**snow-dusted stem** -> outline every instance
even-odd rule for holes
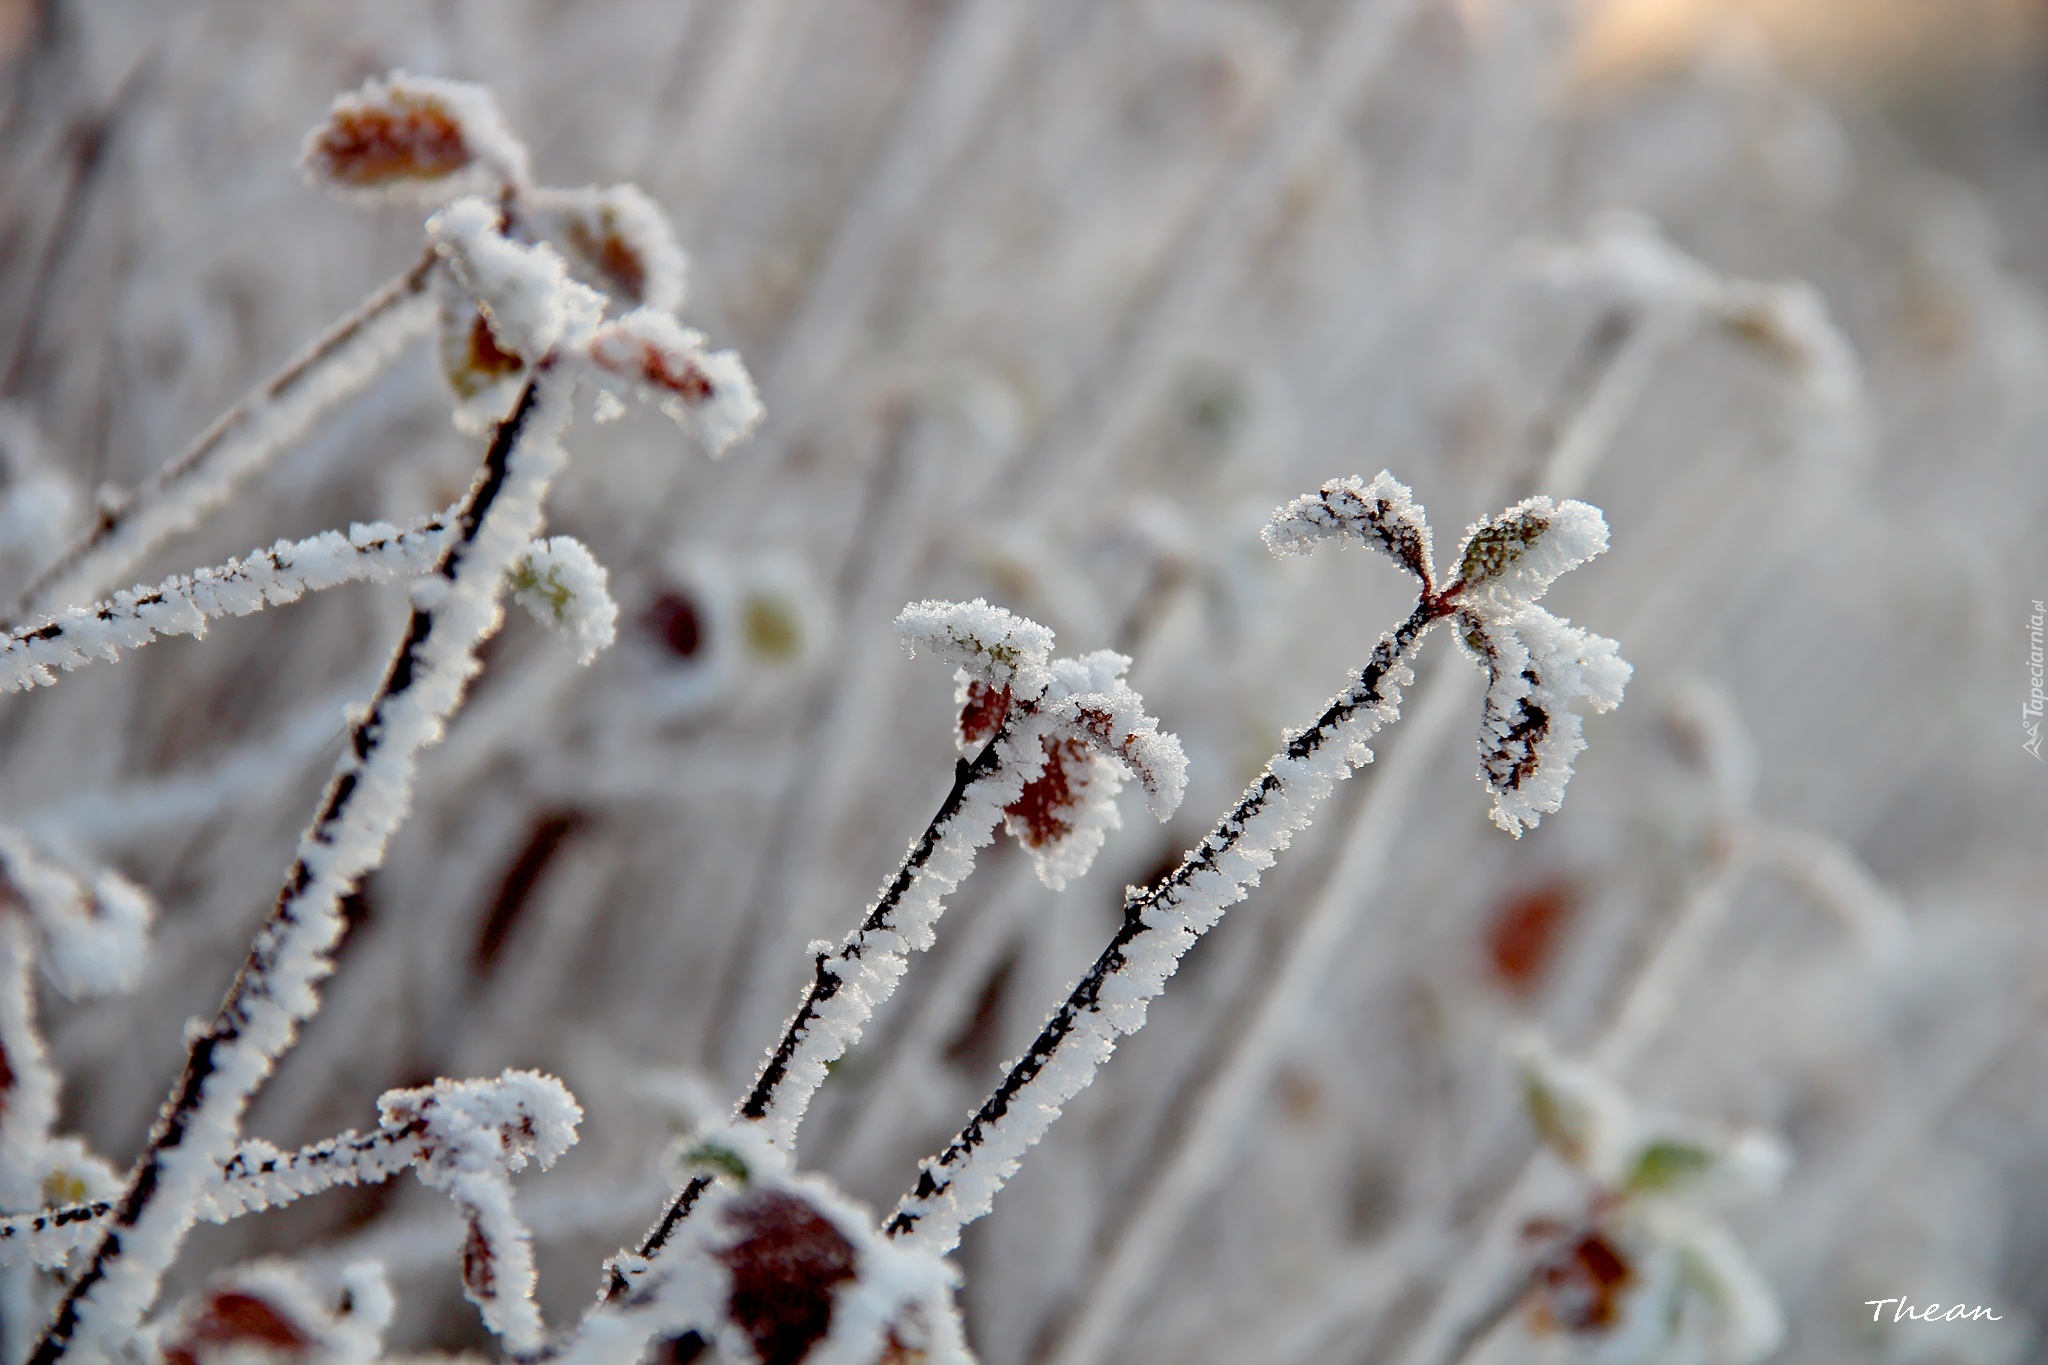
[[[434,565],[445,547],[454,517],[441,513],[404,530],[382,523],[353,525],[347,533],[331,531],[296,542],[281,541],[226,564],[167,579],[155,587],[130,589],[94,606],[70,608],[38,624],[20,627],[0,638],[0,693],[56,683],[56,670],[69,671],[170,635],[203,636],[210,620],[292,602],[305,593],[352,581],[386,581],[423,574]]]
[[[420,586],[404,639],[365,714],[352,728],[350,743],[306,833],[275,905],[213,1021],[193,1036],[183,1074],[170,1094],[95,1252],[67,1294],[32,1357],[34,1365],[52,1365],[77,1341],[99,1347],[135,1329],[196,1215],[205,1187],[236,1142],[246,1104],[318,1004],[317,983],[332,969],[331,953],[341,931],[337,903],[380,859],[406,811],[418,753],[439,738],[476,666],[475,649],[499,624],[507,573],[538,527],[545,490],[565,458],[556,440],[569,418],[572,385],[541,368],[504,422],[457,516],[458,531],[432,576]]]
[[[206,430],[187,448],[117,506],[99,514],[92,528],[18,592],[7,615],[10,620],[56,611],[105,590],[155,546],[192,526],[226,499],[240,482],[271,459],[321,415],[366,383],[412,338],[433,325],[434,311],[428,289],[435,259],[430,251],[414,267],[383,285]]]
[[[245,1142],[225,1163],[217,1183],[205,1188],[194,1209],[200,1222],[225,1223],[244,1214],[278,1208],[336,1186],[380,1182],[419,1163],[424,1149],[420,1133],[375,1130],[366,1134],[352,1131],[288,1153],[261,1142]],[[0,1265],[22,1264],[59,1265],[70,1251],[89,1242],[116,1207],[114,1200],[97,1200],[0,1218]]]
[[[876,1005],[889,998],[904,970],[906,949],[927,946],[944,899],[970,872],[976,851],[993,837],[1005,808],[1038,769],[1016,753],[1041,754],[1036,730],[1025,723],[1033,708],[1020,702],[977,755],[957,760],[954,781],[939,809],[885,886],[859,927],[847,936],[836,953],[819,953],[812,982],[735,1116],[762,1125],[780,1146],[793,1146],[796,1129],[831,1064],[856,1041]],[[677,1193],[637,1251],[642,1259],[657,1257],[712,1182],[709,1175],[697,1175]],[[628,1280],[615,1268],[608,1293],[615,1296],[627,1290]]]
[[[772,1140],[786,1148],[794,1145],[795,1131],[830,1066],[857,1040],[874,1007],[889,998],[903,971],[906,949],[928,946],[943,900],[971,871],[976,851],[993,837],[1006,804],[1016,799],[1024,778],[1011,736],[1032,707],[1020,703],[978,755],[957,760],[953,784],[938,810],[860,924],[833,953],[818,953],[813,981],[736,1115],[765,1125]],[[1038,750],[1035,731],[1026,747]]]
[[[1247,893],[1342,776],[1371,757],[1364,744],[1395,712],[1420,639],[1446,609],[1440,600],[1426,596],[1396,631],[1381,638],[1368,665],[1309,728],[1293,738],[1204,840],[1166,878],[1126,900],[1124,922],[1097,960],[988,1100],[944,1151],[924,1163],[915,1189],[901,1201],[886,1226],[887,1233],[942,1255],[956,1246],[961,1227],[984,1214],[1026,1150],[1035,1143],[1113,1051],[1118,1037],[1141,1028],[1149,1000],[1160,993],[1186,951]]]

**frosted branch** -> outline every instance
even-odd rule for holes
[[[184,1074],[172,1091],[101,1242],[69,1291],[33,1356],[38,1365],[51,1365],[82,1335],[93,1347],[134,1330],[190,1225],[211,1172],[230,1154],[245,1105],[318,1003],[317,984],[331,969],[330,953],[341,932],[337,902],[381,859],[387,842],[406,812],[417,755],[440,737],[475,666],[475,648],[497,625],[508,572],[538,527],[542,495],[565,459],[557,439],[570,414],[569,384],[536,375],[513,415],[500,428],[431,578],[415,590],[413,618],[381,686],[352,731],[348,748],[307,832],[272,913],[214,1020],[193,1036]]]
[[[1314,725],[1291,740],[1201,844],[1153,888],[1126,896],[1124,925],[997,1089],[945,1151],[923,1163],[919,1181],[885,1225],[888,1233],[943,1255],[956,1245],[961,1227],[985,1213],[1027,1149],[1035,1143],[1113,1051],[1117,1038],[1142,1026],[1148,1001],[1161,992],[1188,948],[1219,921],[1226,908],[1244,897],[1344,776],[1371,758],[1365,740],[1396,715],[1400,687],[1413,679],[1409,666],[1419,642],[1441,612],[1420,602],[1397,631],[1382,638],[1366,668],[1330,702]]]
[[[405,531],[386,523],[355,524],[347,532],[329,531],[300,541],[281,541],[219,566],[169,578],[154,587],[129,589],[93,607],[73,607],[41,623],[16,629],[0,643],[0,691],[17,691],[56,683],[56,670],[72,671],[97,659],[117,660],[123,650],[138,648],[166,635],[205,636],[210,621],[225,616],[241,616],[295,601],[302,595],[352,581],[387,582],[419,576],[432,568],[448,544],[455,522],[452,512],[423,519]]]
[[[1078,659],[1050,660],[1051,631],[978,600],[970,603],[918,602],[903,610],[897,624],[906,646],[957,664],[959,717],[955,737],[972,756],[959,758],[949,794],[862,921],[835,952],[818,944],[813,981],[736,1115],[739,1123],[756,1125],[776,1148],[793,1148],[797,1126],[831,1065],[856,1042],[875,1007],[890,997],[907,967],[907,952],[929,948],[946,898],[972,870],[975,853],[1005,823],[1038,858],[1041,876],[1054,886],[1084,870],[1117,816],[1112,801],[1124,771],[1141,778],[1155,814],[1164,820],[1177,805],[1185,782],[1185,758],[1177,740],[1161,731],[1122,678],[1130,659],[1104,650]],[[616,1300],[634,1291],[633,1269],[657,1260],[711,1185],[702,1175],[685,1184],[631,1261],[616,1263],[607,1296]]]
[[[12,620],[54,611],[103,591],[162,541],[191,528],[335,405],[362,387],[410,340],[431,328],[435,314],[427,292],[435,260],[430,252],[416,265],[380,288],[212,425],[194,443],[118,504],[102,512],[92,528],[18,593],[8,614]]]
[[[946,1149],[924,1163],[915,1189],[900,1202],[886,1230],[943,1254],[956,1244],[962,1226],[985,1213],[1021,1159],[1113,1051],[1118,1038],[1143,1026],[1148,1001],[1160,993],[1186,951],[1249,891],[1343,777],[1372,758],[1365,741],[1397,716],[1400,690],[1413,680],[1410,665],[1423,637],[1435,622],[1455,614],[1462,632],[1536,639],[1521,677],[1527,696],[1556,705],[1581,695],[1611,706],[1628,674],[1607,642],[1572,631],[1551,617],[1532,623],[1533,602],[1558,574],[1605,548],[1606,526],[1597,509],[1534,498],[1470,529],[1459,552],[1460,578],[1441,593],[1423,553],[1429,541],[1426,519],[1405,488],[1383,473],[1371,483],[1338,480],[1280,510],[1269,527],[1269,545],[1286,554],[1327,536],[1352,536],[1387,550],[1424,584],[1424,593],[1399,629],[1381,638],[1369,663],[1311,726],[1291,740],[1204,841],[1153,887],[1127,894],[1124,925],[987,1101]],[[1576,718],[1555,723],[1555,738],[1535,742],[1546,787],[1525,794],[1530,804],[1560,796],[1578,734]],[[987,710],[996,696],[993,677],[976,700]]]
[[[547,1167],[573,1142],[580,1111],[560,1083],[537,1073],[508,1071],[498,1078],[388,1093],[379,1099],[381,1126],[367,1133],[349,1132],[287,1152],[259,1139],[242,1142],[201,1192],[194,1209],[198,1220],[222,1225],[246,1214],[279,1208],[336,1187],[380,1183],[405,1170],[429,1166],[457,1147],[486,1155],[506,1171],[519,1170],[530,1157]],[[99,1199],[0,1219],[0,1264],[60,1265],[71,1251],[90,1242],[115,1206],[111,1199]]]

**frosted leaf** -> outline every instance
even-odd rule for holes
[[[1160,731],[1156,720],[1144,713],[1142,698],[1122,681],[1131,660],[1109,650],[1053,662],[1051,684],[1039,702],[1034,725],[1041,731],[1045,765],[1004,812],[1006,829],[1032,852],[1037,872],[1044,884],[1057,890],[1087,871],[1108,833],[1122,824],[1115,802],[1126,775],[1136,776],[1144,786],[1150,811],[1161,821],[1171,818],[1186,784],[1186,758],[1176,737]],[[969,680],[959,725],[962,738],[1001,722],[993,707],[1008,696]]]
[[[1012,704],[1012,695],[1009,686],[993,686],[970,675],[963,669],[956,674],[956,746],[961,753],[970,755],[977,752],[993,738],[1008,715]]]
[[[439,289],[437,351],[443,375],[456,400],[455,419],[457,428],[471,435],[483,434],[509,414],[528,368],[521,356],[499,346],[486,317],[474,299],[451,281],[444,281]]]
[[[526,245],[503,236],[502,210],[480,197],[467,196],[443,208],[427,222],[429,242],[447,266],[452,278],[473,300],[488,323],[490,342],[497,350],[531,363],[550,353],[566,336],[587,330],[603,302],[584,287],[570,283],[562,256],[548,244]]]
[[[1598,713],[1618,705],[1633,669],[1619,656],[1616,642],[1571,626],[1539,607],[1527,607],[1511,616],[1484,617],[1461,611],[1456,619],[1464,642],[1489,670],[1489,682],[1479,731],[1480,779],[1494,795],[1492,818],[1502,829],[1517,835],[1560,807],[1576,756],[1585,748],[1580,717],[1571,707],[1581,699]]]
[[[1856,354],[1832,318],[1819,292],[1804,280],[1769,283],[1730,280],[1715,303],[1712,315],[1735,338],[1754,347],[1795,374],[1808,395],[1826,407],[1846,408],[1860,400],[1863,390],[1862,368]]]
[[[977,598],[966,603],[930,600],[908,604],[896,619],[896,629],[911,657],[926,652],[991,688],[1008,690],[1014,698],[1035,701],[1051,685],[1050,656],[1054,636],[1050,629]]]
[[[545,1170],[574,1143],[583,1111],[561,1081],[537,1072],[508,1069],[495,1079],[461,1081],[439,1080],[432,1086],[386,1092],[378,1101],[381,1123],[386,1129],[415,1128],[426,1138],[428,1163],[457,1167],[492,1166],[515,1172],[532,1160]]]
[[[91,1151],[81,1139],[72,1135],[45,1140],[36,1156],[34,1175],[43,1204],[52,1207],[112,1198],[121,1189],[121,1175],[108,1162]]]
[[[1497,516],[1469,527],[1457,554],[1458,578],[1445,595],[1458,597],[1461,608],[1483,615],[1511,611],[1539,599],[1558,576],[1604,552],[1608,544],[1607,526],[1599,509],[1573,499],[1555,504],[1546,496],[1535,496],[1513,506]]]
[[[509,1173],[523,1168],[530,1159],[547,1168],[573,1142],[582,1111],[560,1082],[539,1073],[506,1070],[496,1081],[438,1082],[431,1088],[389,1092],[378,1100],[384,1128],[410,1127],[421,1135],[421,1156],[416,1172],[423,1184],[446,1191],[468,1224],[460,1262],[465,1294],[478,1307],[486,1325],[515,1352],[530,1352],[544,1341],[544,1329],[534,1297],[535,1273],[530,1235],[513,1207]]]
[[[1529,254],[1538,275],[1553,285],[1576,288],[1695,326],[1714,326],[1792,372],[1807,395],[1824,407],[1841,409],[1860,401],[1864,388],[1860,361],[1817,290],[1804,281],[1761,282],[1725,276],[1671,243],[1652,220],[1635,212],[1613,211],[1595,217],[1582,243],[1539,247]]]
[[[1539,1136],[1556,1155],[1604,1186],[1617,1185],[1635,1147],[1636,1119],[1633,1104],[1619,1088],[1588,1066],[1560,1057],[1538,1038],[1525,1036],[1516,1040],[1512,1050],[1522,1085],[1525,1110]]]
[[[1161,822],[1171,818],[1185,791],[1188,762],[1178,738],[1160,730],[1156,719],[1144,713],[1142,697],[1123,680],[1131,659],[1111,651],[1097,651],[1077,661],[1061,660],[1054,664],[1055,683],[1048,693],[1049,710],[1104,755],[1128,770],[1143,785],[1149,811]]]
[[[669,314],[680,310],[684,299],[687,263],[666,213],[636,185],[619,185],[570,189],[535,189],[521,199],[522,226],[559,246],[578,275],[628,309],[642,307]]]
[[[734,351],[706,352],[702,335],[682,326],[668,314],[643,307],[599,328],[589,342],[589,358],[603,374],[629,385],[641,398],[659,402],[662,410],[692,435],[715,457],[752,432],[764,413],[749,373]]]
[[[1722,280],[1717,273],[1670,242],[1649,217],[1629,210],[1609,210],[1592,219],[1583,243],[1548,245],[1532,249],[1529,258],[1538,276],[1555,287],[1587,289],[1625,302],[1691,313],[1707,308],[1721,291]]]
[[[307,1365],[366,1365],[380,1356],[382,1336],[393,1314],[394,1302],[380,1265],[364,1263],[347,1267],[327,1289],[318,1288],[305,1272],[281,1262],[257,1262],[229,1271],[175,1310],[168,1322],[146,1330],[163,1365],[243,1365],[266,1360]]]
[[[1528,1223],[1528,1235],[1542,1241],[1528,1304],[1537,1331],[1563,1331],[1598,1343],[1605,1359],[1660,1359],[1674,1343],[1708,1344],[1714,1361],[1751,1362],[1775,1349],[1784,1334],[1775,1300],[1733,1237],[1706,1209],[1707,1200],[1729,1194],[1756,1195],[1773,1189],[1786,1164],[1782,1143],[1758,1133],[1727,1135],[1648,1114],[1593,1068],[1559,1057],[1533,1036],[1515,1043],[1530,1117],[1547,1144],[1584,1174],[1596,1192],[1588,1215],[1572,1221],[1540,1219]]]
[[[1777,1299],[1742,1247],[1724,1225],[1681,1206],[1663,1206],[1647,1212],[1646,1221],[1660,1240],[1678,1254],[1682,1288],[1705,1299],[1715,1317],[1708,1331],[1716,1360],[1732,1365],[1748,1365],[1772,1355],[1785,1343],[1786,1325]]]
[[[528,171],[527,149],[507,130],[489,90],[479,85],[400,73],[370,79],[358,90],[336,97],[324,122],[307,136],[301,161],[311,178],[338,190],[370,192],[381,198],[435,202],[468,190],[491,193],[526,182]]]
[[[575,642],[578,662],[586,665],[615,640],[618,608],[608,590],[608,573],[581,542],[565,535],[534,542],[526,556],[515,565],[509,578],[514,598],[544,625],[559,630]]]
[[[697,1151],[720,1153],[719,1164],[745,1169],[744,1177],[729,1172],[705,1190],[690,1219],[637,1286],[634,1297],[663,1306],[640,1329],[668,1335],[695,1330],[731,1358],[822,1365],[871,1365],[876,1361],[926,1360],[932,1365],[969,1365],[950,1294],[957,1273],[941,1258],[880,1237],[870,1214],[818,1175],[793,1173],[784,1154],[744,1130],[758,1125],[735,1124],[698,1135]]]
[[[1603,1074],[1587,1064],[1559,1056],[1535,1035],[1522,1035],[1512,1045],[1529,1117],[1545,1143],[1613,1199],[1659,1202],[1681,1199],[1694,1204],[1767,1195],[1777,1188],[1790,1162],[1783,1142],[1755,1129],[1731,1133],[1644,1110]]]
[[[1123,783],[1119,768],[1079,739],[1046,737],[1043,741],[1046,762],[1040,774],[1026,785],[1018,799],[1005,808],[1005,829],[1032,853],[1037,874],[1047,887],[1058,890],[1085,873],[1106,840],[1107,832],[1122,825],[1114,800]]]
[[[40,965],[53,986],[69,998],[82,998],[128,988],[139,978],[146,954],[148,935],[156,905],[142,889],[107,869],[83,877],[49,858],[17,830],[0,828],[0,872],[4,872],[4,891],[27,909],[41,939]]]
[[[1301,496],[1275,512],[1262,534],[1266,544],[1275,554],[1301,554],[1322,538],[1351,539],[1380,550],[1432,591],[1434,586],[1432,539],[1422,508],[1413,501],[1410,489],[1383,470],[1369,484],[1359,475],[1325,483],[1318,493]]]

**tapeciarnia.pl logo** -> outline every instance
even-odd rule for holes
[[[2041,752],[2044,703],[2048,703],[2048,692],[2044,692],[2044,620],[2048,620],[2048,606],[2041,600],[2034,600],[2030,623],[2030,645],[2029,658],[2030,688],[2028,698],[2023,707],[2023,724],[2027,738],[2022,747],[2038,760],[2047,761]]]

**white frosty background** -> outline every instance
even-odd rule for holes
[[[250,1131],[288,1145],[364,1122],[385,1088],[530,1066],[560,1074],[589,1111],[579,1148],[525,1188],[550,1316],[571,1314],[658,1205],[669,1136],[730,1101],[793,1004],[811,939],[845,931],[948,783],[951,681],[901,653],[889,620],[911,598],[984,596],[1056,628],[1063,651],[1124,649],[1149,709],[1188,743],[1191,795],[1169,828],[1128,814],[1091,876],[1055,896],[1013,846],[992,852],[896,999],[819,1097],[801,1155],[884,1208],[1025,1043],[1113,926],[1121,890],[1190,842],[1407,608],[1408,583],[1367,554],[1272,560],[1256,535],[1270,509],[1331,477],[1390,468],[1430,509],[1440,537],[1527,490],[1532,462],[1574,412],[1626,306],[1535,279],[1526,242],[1577,239],[1600,209],[1636,209],[1728,276],[1811,280],[1859,354],[1868,406],[1842,405],[1754,328],[1689,329],[1657,355],[1583,496],[1607,512],[1614,548],[1558,585],[1552,608],[1618,641],[1636,670],[1625,706],[1596,720],[1564,810],[1518,844],[1488,824],[1469,736],[1479,679],[1441,638],[1381,756],[1189,964],[962,1247],[971,1336],[992,1365],[1052,1358],[1144,1219],[1168,1236],[1103,1305],[1122,1362],[1383,1360],[1415,1332],[1533,1147],[1503,1042],[1522,1022],[1588,1052],[1729,836],[1673,704],[1714,696],[1753,736],[1754,816],[1811,869],[1847,850],[1906,908],[1906,951],[1872,948],[1872,891],[1818,903],[1780,875],[1744,875],[1621,1079],[1656,1105],[1783,1134],[1795,1159],[1780,1199],[1733,1216],[1789,1320],[1788,1360],[2017,1358],[2048,1313],[2046,766],[2021,751],[2030,603],[2048,596],[2048,309],[2032,282],[2040,112],[1933,80],[1813,96],[1738,42],[1598,101],[1565,90],[1566,13],[1544,3],[1425,0],[846,0],[112,4],[0,6],[0,445],[18,516],[0,530],[10,584],[81,522],[96,487],[134,485],[306,338],[417,252],[418,214],[329,203],[292,169],[299,139],[336,93],[390,67],[488,82],[553,184],[636,180],[673,215],[692,262],[690,319],[748,359],[770,414],[753,441],[714,467],[654,413],[575,430],[549,530],[579,536],[611,570],[623,638],[588,671],[521,613],[510,619],[467,710],[424,767],[418,811],[361,897],[328,1006],[258,1104]],[[118,865],[164,905],[144,986],[133,996],[48,1011],[70,1128],[119,1161],[134,1153],[180,1054],[180,1024],[217,1002],[406,608],[395,589],[351,586],[0,704],[0,814]],[[136,573],[145,581],[356,519],[402,521],[453,502],[476,457],[423,346],[270,470],[237,506]],[[199,1234],[177,1281],[257,1252],[385,1254],[400,1288],[402,1340],[473,1344],[445,1203],[404,1181]],[[1332,881],[1347,829],[1411,739],[1433,669],[1461,670],[1465,698],[1364,879]],[[1866,1298],[1993,1304],[2003,1328],[1873,1328]],[[1516,915],[1559,931],[1533,969],[1504,977],[1493,946]],[[1334,896],[1345,931],[1276,986],[1310,908]],[[1218,1158],[1169,1189],[1160,1173],[1197,1130]],[[1997,189],[1997,210],[1928,165],[1941,157]],[[1279,1027],[1270,1056],[1241,1060],[1257,1018]]]

